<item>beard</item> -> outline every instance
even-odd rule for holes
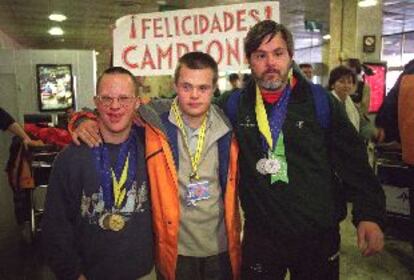
[[[280,71],[276,70],[268,70],[260,76],[256,75],[257,74],[252,73],[255,80],[259,88],[269,91],[274,91],[282,89],[286,84],[287,82],[288,77],[288,73],[287,73],[283,75]],[[265,75],[271,73],[275,73],[279,74],[280,78],[281,79],[271,80],[267,80],[265,79]]]

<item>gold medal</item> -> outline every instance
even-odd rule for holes
[[[99,224],[104,230],[119,231],[123,229],[125,225],[125,221],[122,215],[118,214],[111,214],[107,213],[102,216],[99,221]]]
[[[125,225],[125,222],[124,217],[118,214],[111,214],[110,216],[109,214],[108,224],[108,228],[113,231],[119,231],[123,229]]]

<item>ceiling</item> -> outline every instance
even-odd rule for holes
[[[7,34],[25,48],[46,49],[94,49],[99,52],[98,61],[108,64],[112,45],[111,29],[116,19],[127,14],[133,14],[155,12],[163,8],[176,9],[202,7],[256,1],[228,0],[169,0],[165,1],[145,0],[69,0],[0,0],[0,30]],[[321,36],[329,32],[329,0],[280,0],[281,22],[288,26],[293,33],[295,38],[296,48],[308,47],[322,41]],[[383,0],[384,6],[384,19],[383,34],[390,34],[414,30],[414,0]],[[304,19],[315,20],[323,25],[320,33],[305,31],[304,24]],[[54,12],[61,12],[69,18],[60,24],[54,23],[48,20],[48,15]],[[46,33],[48,29],[58,24],[64,29],[65,33],[62,37],[53,37]],[[158,5],[161,1],[164,5]]]

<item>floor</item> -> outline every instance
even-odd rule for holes
[[[379,255],[367,258],[361,256],[356,246],[355,230],[348,217],[341,225],[342,240],[341,259],[341,279],[352,280],[407,280],[414,279],[414,255],[411,246],[407,241],[401,240],[407,238],[402,231],[390,230],[386,236],[386,243],[384,251]],[[0,280],[51,280],[55,279],[54,275],[45,264],[42,257],[40,240],[36,239],[32,243],[27,243],[21,232],[21,228],[8,224],[0,226]]]

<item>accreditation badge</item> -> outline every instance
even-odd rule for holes
[[[202,200],[206,200],[210,198],[209,182],[206,180],[202,181],[200,181],[192,182],[187,185],[187,196],[186,198],[187,206],[196,206],[197,202]]]

